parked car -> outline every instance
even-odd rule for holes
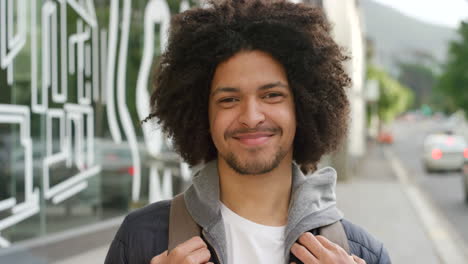
[[[378,134],[377,141],[382,144],[393,144],[394,139],[392,133],[384,131],[383,131]]]
[[[133,207],[131,198],[132,186],[132,179],[134,175],[134,167],[131,153],[128,144],[117,144],[110,140],[106,139],[95,139],[95,145],[97,164],[101,164],[101,191],[100,193],[102,201],[104,207],[124,210],[128,210],[128,208]],[[151,156],[144,145],[141,141],[138,145],[138,151],[140,155],[141,167],[141,196],[145,197],[148,196],[149,184],[149,169],[152,163],[157,163],[166,168],[173,168],[175,172],[172,175],[172,193],[177,194],[185,190],[189,183],[178,174],[180,158],[176,153],[165,147],[160,156],[156,158]]]
[[[446,133],[431,134],[426,137],[424,141],[423,159],[424,167],[427,172],[440,171],[462,170],[464,162],[468,157],[468,145],[463,137],[447,131]]]

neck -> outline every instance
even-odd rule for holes
[[[292,182],[292,159],[285,157],[279,166],[269,173],[256,175],[241,175],[237,173],[220,157],[218,160],[218,168],[220,183],[220,199],[225,205],[237,214],[249,220],[260,224],[272,226],[281,226],[286,225],[287,221]]]

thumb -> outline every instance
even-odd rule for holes
[[[358,264],[366,264],[365,260],[364,260],[360,258],[355,255],[352,255],[353,260]]]
[[[151,259],[150,264],[163,264],[165,261],[168,255],[168,251],[167,250],[165,251],[160,254],[156,256]]]

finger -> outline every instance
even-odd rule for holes
[[[165,262],[165,258],[166,260],[168,253],[167,255],[167,250],[162,253],[156,256],[151,259],[150,264],[156,264]]]
[[[366,264],[366,261],[360,258],[355,255],[352,255],[353,260],[358,264]]]
[[[320,235],[314,237],[320,242],[322,246],[330,250],[336,250],[338,248],[342,249],[341,248],[340,246],[332,242],[325,237]]]
[[[304,263],[311,264],[319,264],[318,260],[308,249],[303,246],[295,242],[291,249],[291,252]]]
[[[186,255],[191,252],[195,251],[201,248],[207,248],[206,244],[200,236],[196,236],[182,243],[175,248],[170,252],[171,256],[172,254],[179,255]]]
[[[307,233],[302,234],[298,241],[302,245],[309,251],[317,258],[319,259],[325,254],[325,250],[326,250],[313,234],[309,232],[305,232]]]
[[[208,262],[210,260],[211,254],[207,248],[201,248],[194,251],[187,255],[183,258],[182,263],[187,264],[200,264]]]

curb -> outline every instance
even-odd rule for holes
[[[442,264],[464,264],[468,258],[468,247],[452,228],[445,218],[432,204],[420,188],[410,181],[406,170],[396,155],[389,148],[383,148],[384,154],[399,182],[402,186],[404,191],[420,219],[423,224],[424,228],[431,239],[436,252],[439,257]]]
[[[10,247],[0,251],[0,263],[5,263],[4,260],[15,260],[14,263],[23,264],[38,264],[53,263],[66,260],[93,250],[99,247],[105,247],[109,245],[123,220],[123,217],[118,217],[67,230],[63,232],[48,235],[17,243]]]

